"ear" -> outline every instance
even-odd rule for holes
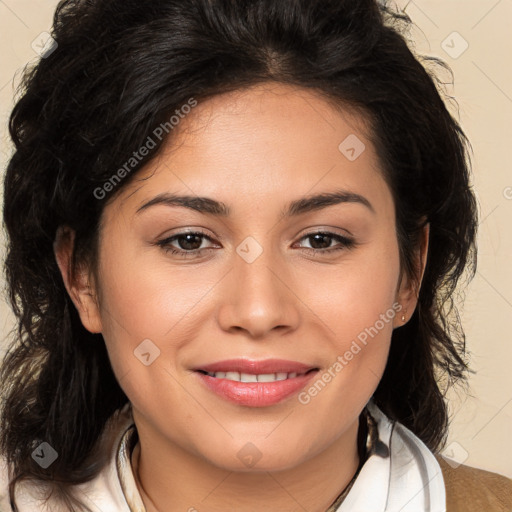
[[[394,327],[399,327],[405,324],[411,317],[417,305],[418,301],[419,293],[426,266],[429,242],[430,223],[426,223],[420,234],[418,247],[415,252],[414,261],[414,265],[416,272],[416,278],[414,279],[403,273],[397,293],[396,301],[403,307],[395,317]]]
[[[93,281],[87,269],[81,270],[77,274],[72,266],[72,258],[75,236],[75,231],[66,226],[60,226],[57,231],[55,240],[53,245],[55,257],[67,291],[77,310],[85,328],[92,333],[99,333],[102,331],[101,318],[99,312],[99,307],[96,300],[96,292]]]

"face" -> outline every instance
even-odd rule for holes
[[[98,280],[94,285],[100,303],[76,302],[86,329],[103,334],[116,377],[131,402],[139,431],[220,467],[238,471],[248,470],[245,454],[258,457],[258,469],[273,470],[291,468],[329,448],[348,431],[375,390],[385,368],[393,328],[401,324],[402,312],[414,310],[407,279],[401,279],[393,200],[361,117],[340,111],[312,92],[273,83],[214,97],[198,105],[179,121],[178,130],[160,157],[146,166],[104,210],[99,247]]]

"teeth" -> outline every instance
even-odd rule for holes
[[[219,378],[223,378],[229,380],[241,382],[271,382],[280,381],[297,377],[297,375],[304,375],[293,372],[289,373],[283,372],[264,374],[252,374],[236,372],[209,372],[208,375],[212,377]]]
[[[263,374],[257,375],[257,378],[258,382],[272,382],[276,380],[276,374],[271,374],[273,373],[269,374]]]
[[[240,373],[240,381],[243,382],[258,382],[257,375],[253,374],[244,373]]]

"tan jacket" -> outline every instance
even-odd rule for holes
[[[435,455],[441,467],[445,481],[447,512],[512,512],[512,479],[499,474],[463,465],[452,467],[441,455]]]

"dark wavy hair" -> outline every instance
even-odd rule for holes
[[[417,308],[407,324],[393,331],[387,366],[373,398],[386,415],[408,427],[435,453],[445,444],[449,419],[444,391],[456,382],[465,383],[469,368],[465,352],[465,338],[455,306],[454,294],[463,275],[475,276],[477,207],[470,183],[470,146],[461,128],[445,105],[446,95],[441,80],[429,67],[449,68],[437,58],[415,56],[407,44],[408,16],[373,0],[77,0],[63,0],[56,9],[52,34],[58,46],[53,52],[25,70],[19,96],[10,118],[10,133],[16,148],[5,174],[3,215],[7,234],[6,282],[17,324],[1,370],[2,414],[0,449],[10,467],[9,491],[13,508],[15,483],[27,479],[48,483],[70,508],[80,502],[72,496],[70,485],[92,480],[105,462],[95,450],[108,418],[129,401],[113,375],[102,335],[86,331],[65,288],[54,254],[53,245],[58,227],[66,224],[76,232],[73,268],[86,264],[95,268],[101,216],[106,202],[112,200],[159,151],[170,136],[163,137],[105,199],[97,199],[95,193],[145,142],[149,135],[192,97],[199,102],[214,95],[272,81],[315,90],[337,106],[357,109],[367,119],[385,178],[393,193],[401,266],[410,277],[417,277],[414,256],[422,226],[430,224],[428,257]],[[43,440],[55,447],[60,457],[46,470],[31,459],[31,452]]]

